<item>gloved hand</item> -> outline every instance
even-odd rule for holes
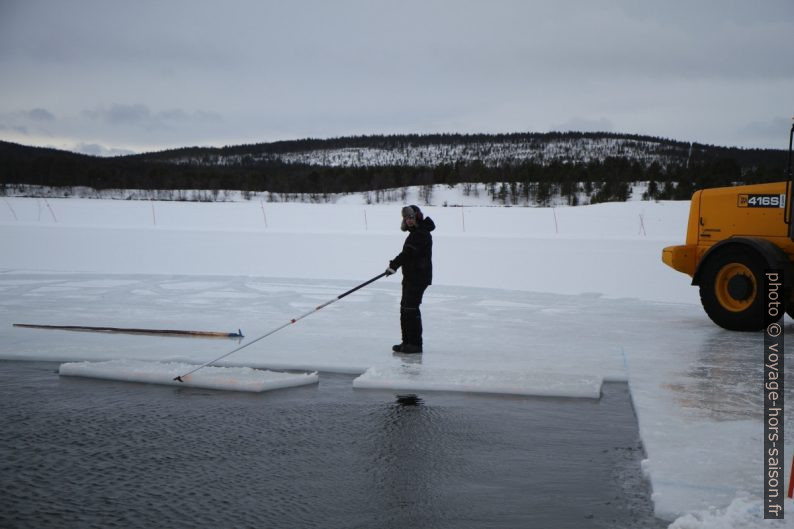
[[[385,272],[386,276],[389,276],[397,272],[396,271],[390,267],[388,267]]]

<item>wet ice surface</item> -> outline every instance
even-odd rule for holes
[[[459,369],[484,372],[541,371],[565,376],[583,375],[612,380],[628,380],[647,457],[644,467],[651,482],[657,516],[672,520],[684,513],[729,505],[738,494],[761,495],[763,337],[759,334],[727,332],[712,325],[699,306],[585,295],[576,296],[434,285],[428,290],[422,307],[425,324],[425,354],[415,360],[412,369]],[[0,273],[0,357],[64,361],[126,359],[200,363],[216,358],[239,344],[227,341],[73,333],[12,328],[10,323],[82,324],[106,326],[169,327],[234,331],[240,327],[249,339],[270,330],[351,288],[355,283],[338,280],[272,279],[257,277],[136,276]],[[406,362],[390,353],[399,336],[399,281],[381,280],[285,330],[228,358],[230,365],[360,374],[370,368],[395,368]],[[791,420],[787,422],[786,439],[794,439]],[[792,377],[791,361],[786,372]]]
[[[248,394],[58,377],[56,363],[0,362],[0,461],[0,526],[5,527],[334,527],[461,527],[652,528],[666,525],[653,518],[648,489],[640,471],[641,447],[625,384],[606,384],[602,400],[480,396],[435,392],[397,398],[394,392],[353,390],[351,376],[322,373],[320,384],[257,394]]]

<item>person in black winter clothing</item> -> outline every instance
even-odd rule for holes
[[[395,273],[398,268],[403,267],[402,295],[400,306],[400,319],[402,335],[402,343],[392,347],[394,352],[411,354],[422,353],[422,324],[420,306],[425,291],[432,282],[432,237],[430,233],[435,229],[435,224],[429,217],[425,218],[418,206],[413,205],[402,208],[402,219],[401,230],[409,232],[401,252],[390,262],[386,272],[387,276]]]

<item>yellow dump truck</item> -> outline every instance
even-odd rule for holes
[[[692,277],[692,285],[699,286],[701,302],[708,316],[717,324],[729,330],[756,331],[764,327],[764,271],[773,269],[781,270],[784,275],[785,296],[789,315],[794,317],[794,303],[789,302],[791,269],[794,258],[794,225],[791,221],[791,159],[794,130],[791,126],[787,179],[782,182],[698,190],[692,196],[687,229],[686,244],[663,248],[662,259],[665,264]]]

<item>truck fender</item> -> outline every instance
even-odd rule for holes
[[[692,285],[699,286],[701,273],[704,265],[711,257],[725,249],[732,247],[736,248],[743,247],[750,247],[760,255],[766,262],[770,269],[779,269],[783,270],[784,285],[788,288],[791,286],[790,280],[792,272],[792,265],[791,261],[782,249],[768,240],[762,238],[752,237],[733,237],[721,241],[712,246],[700,260],[693,276]]]

